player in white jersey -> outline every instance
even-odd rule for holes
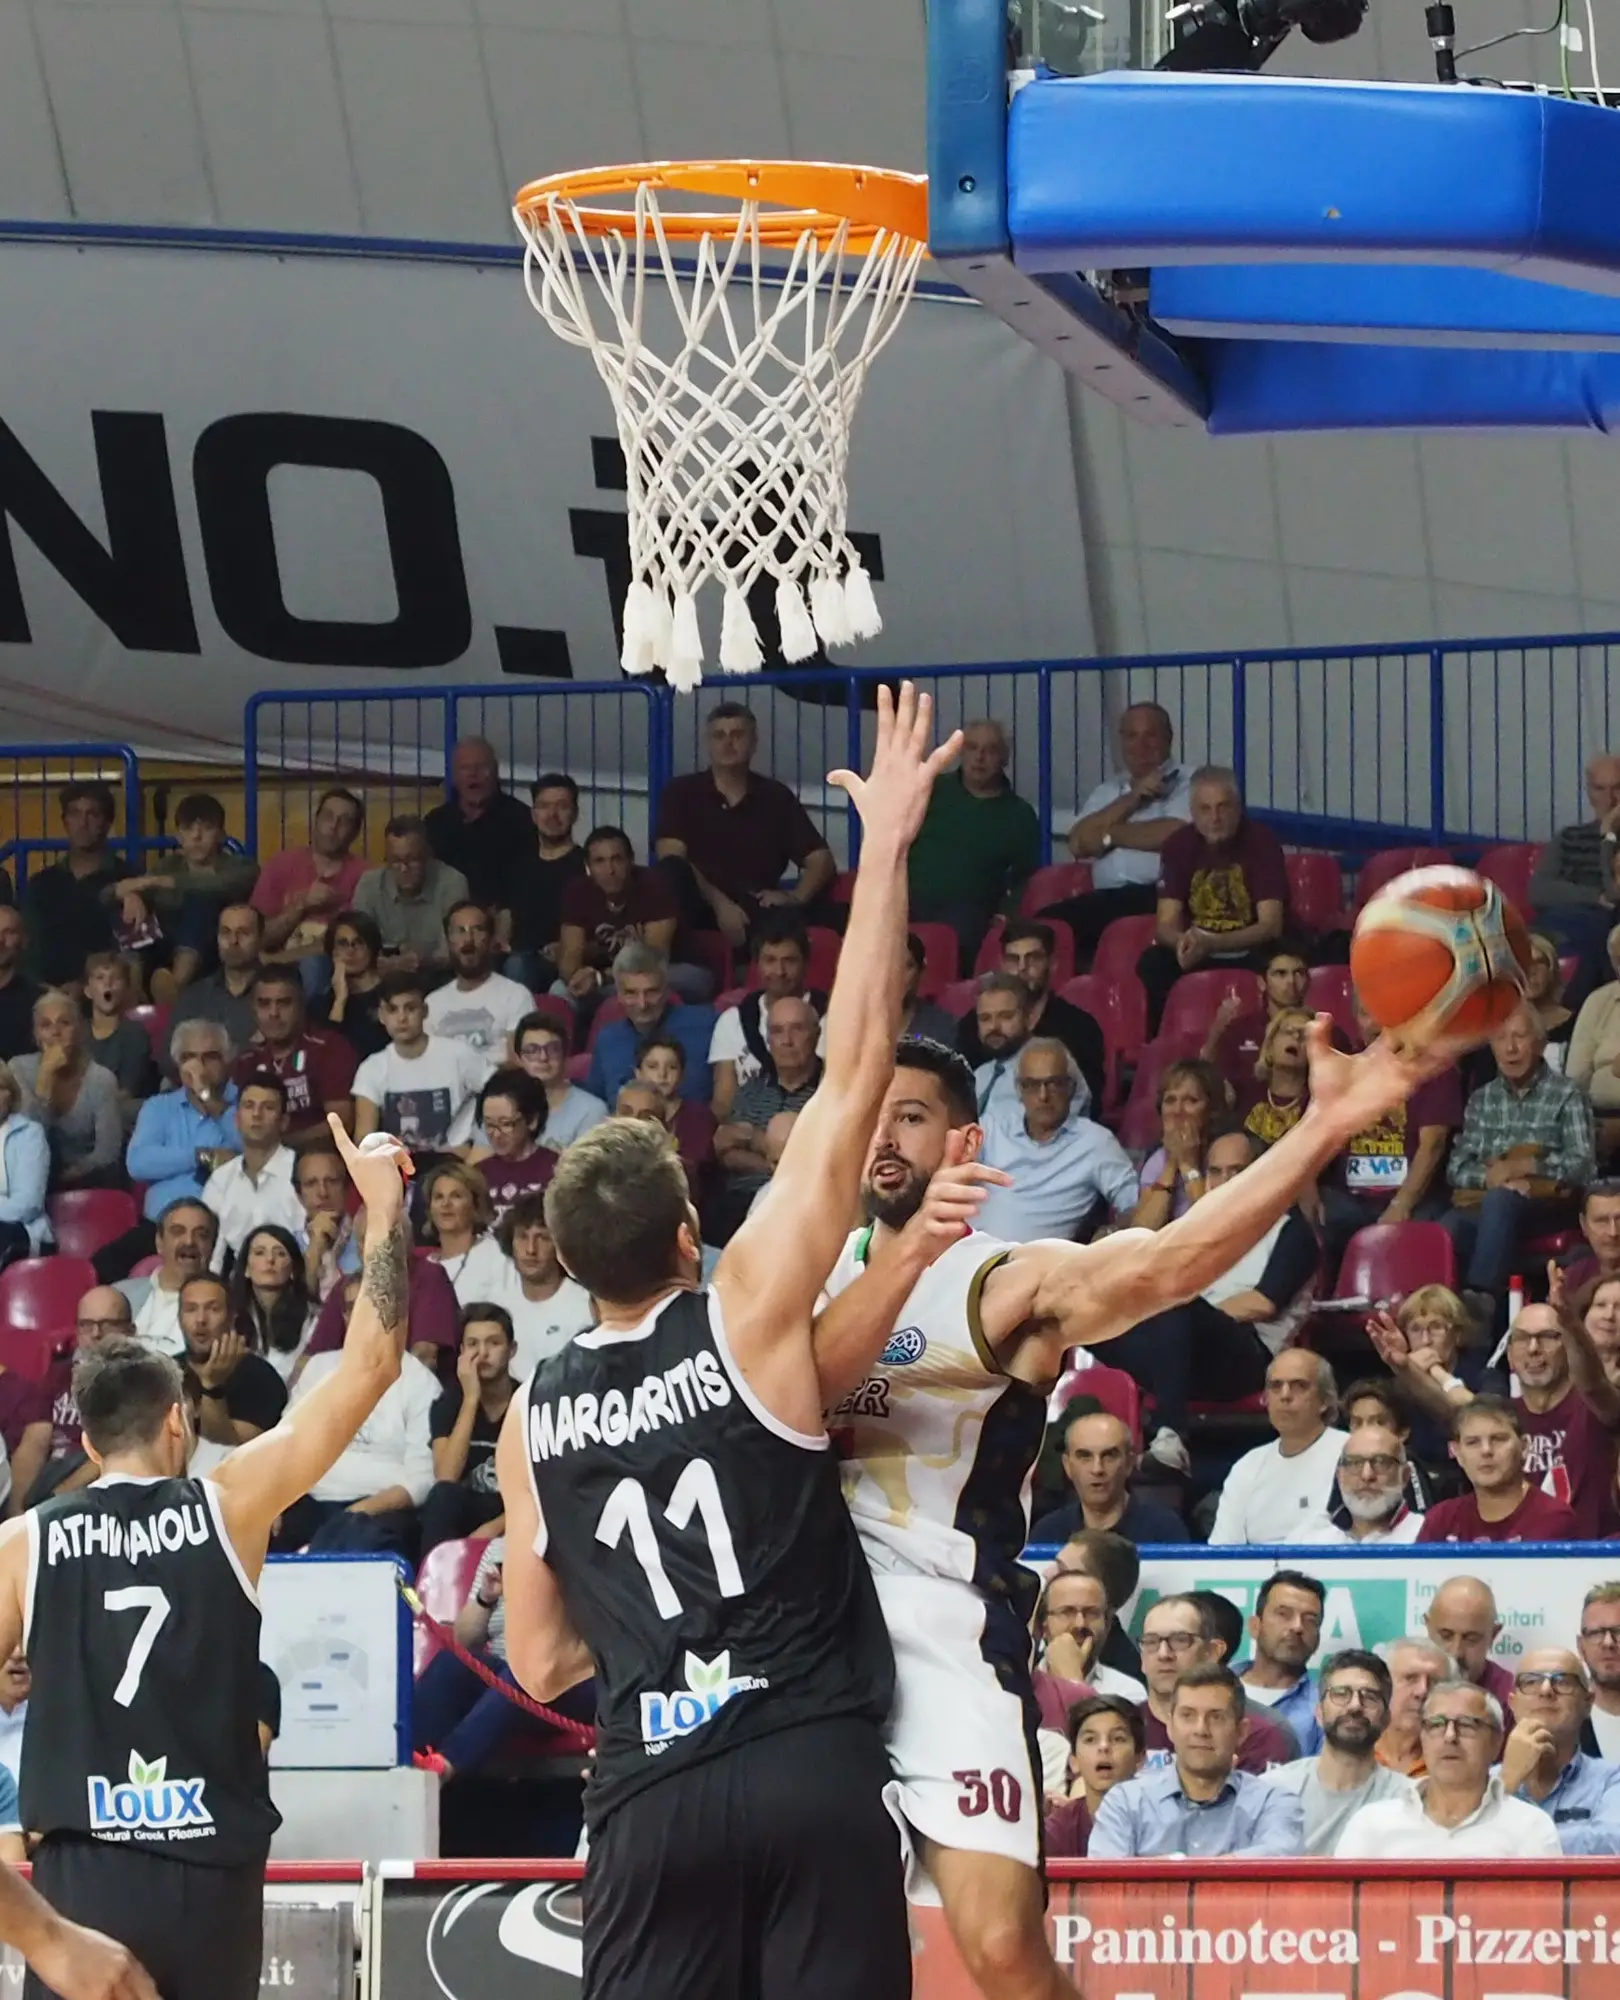
[[[1456,1044],[1404,1059],[1380,1042],[1356,1057],[1335,1052],[1326,1016],[1312,1029],[1310,1106],[1300,1122],[1250,1168],[1157,1233],[1126,1229],[1091,1245],[1051,1241],[1014,1244],[958,1228],[950,1248],[938,1251],[940,1215],[970,1215],[982,1195],[973,1075],[961,1056],[937,1043],[904,1040],[863,1176],[868,1225],[850,1238],[829,1280],[816,1334],[816,1358],[833,1425],[847,1433],[844,1491],[876,1581],[896,1653],[897,1693],[889,1744],[899,1802],[968,1968],[988,2000],[1075,2000],[1076,1989],[1054,1963],[1046,1942],[1040,1860],[1042,1800],[1029,1672],[1029,1621],[1039,1580],[1017,1560],[1028,1536],[1030,1476],[1045,1425],[1045,1400],[1071,1347],[1098,1347],[1155,1312],[1196,1295],[1257,1241],[1347,1142],[1458,1056]],[[881,1326],[893,1329],[875,1370],[865,1365]]]

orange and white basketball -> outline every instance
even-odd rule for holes
[[[1369,900],[1356,920],[1349,961],[1355,990],[1368,1013],[1396,1042],[1416,1048],[1442,1035],[1483,1040],[1520,1004],[1531,959],[1530,939],[1523,921],[1492,883],[1464,868],[1437,866],[1414,870],[1395,878]]]

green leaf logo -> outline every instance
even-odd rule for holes
[[[138,1752],[132,1751],[129,1762],[129,1780],[132,1785],[138,1788],[161,1786],[164,1782],[167,1762],[166,1756],[151,1764],[144,1763]]]
[[[729,1663],[729,1651],[724,1651],[711,1662],[706,1663],[689,1651],[684,1658],[688,1689],[695,1693],[718,1692],[723,1691],[730,1678]]]

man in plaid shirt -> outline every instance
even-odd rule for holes
[[[1568,1219],[1570,1201],[1596,1174],[1593,1112],[1583,1089],[1548,1067],[1544,1057],[1545,1033],[1533,1011],[1522,1006],[1497,1029],[1491,1043],[1499,1075],[1468,1097],[1462,1130],[1452,1147],[1448,1173],[1455,1200],[1443,1223],[1454,1240],[1466,1292],[1486,1295],[1470,1302],[1494,1320],[1523,1238]]]

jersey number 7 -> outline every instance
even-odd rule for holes
[[[171,1610],[170,1600],[161,1588],[154,1586],[133,1586],[104,1592],[104,1608],[111,1613],[139,1609],[145,1615],[137,1630],[122,1674],[113,1692],[114,1702],[127,1708],[132,1704],[139,1687],[142,1675],[159,1633]]]
[[[658,1614],[667,1621],[681,1617],[683,1606],[663,1564],[645,1487],[635,1478],[625,1477],[612,1489],[599,1520],[595,1538],[609,1549],[616,1547],[628,1529],[632,1551],[646,1576]],[[745,1588],[736,1557],[732,1533],[725,1514],[714,1469],[708,1461],[694,1457],[676,1481],[664,1518],[678,1531],[686,1528],[695,1512],[701,1516],[722,1598],[742,1595]]]

